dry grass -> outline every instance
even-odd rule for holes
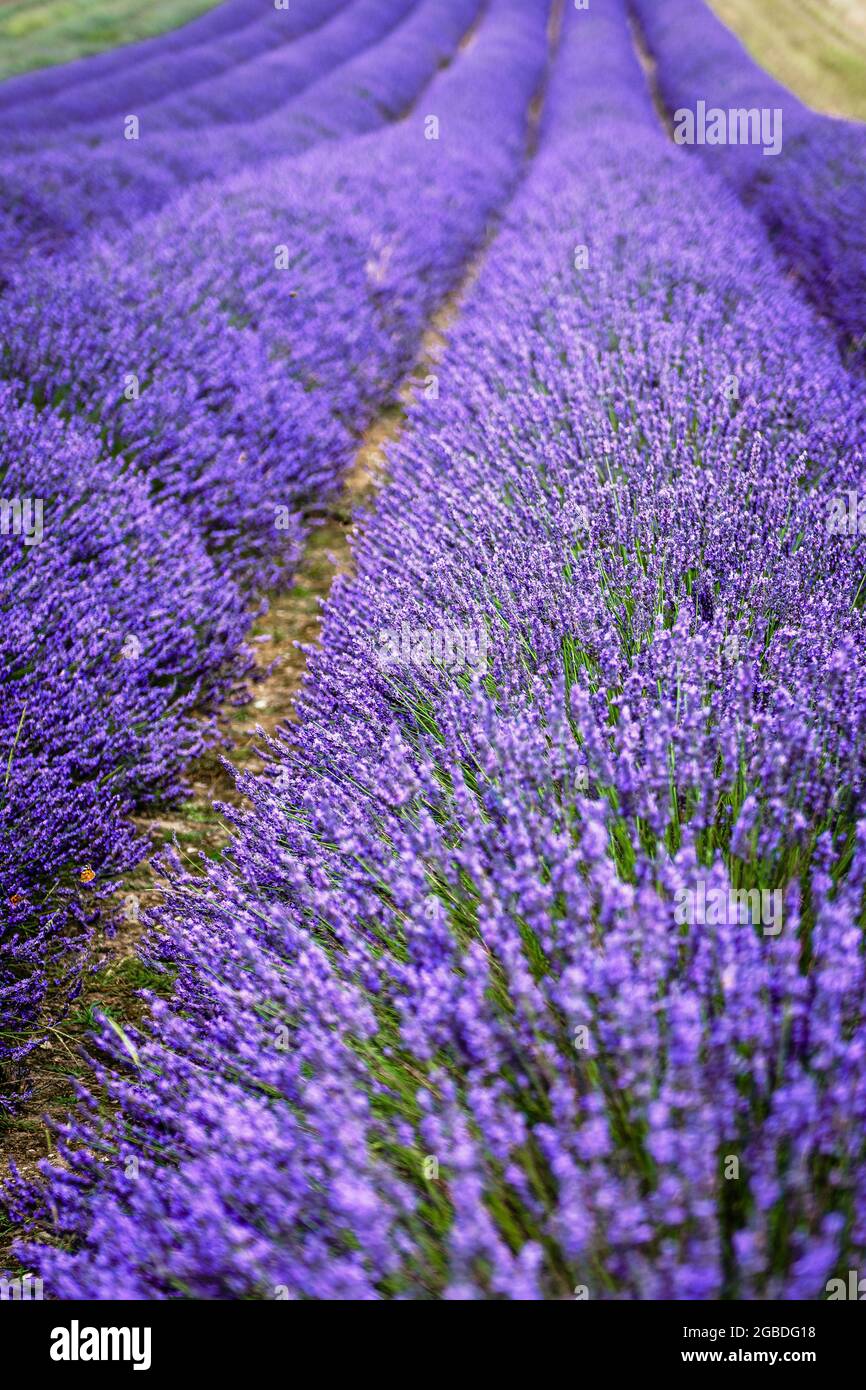
[[[814,109],[830,114],[866,120],[866,0],[709,0],[712,9],[742,40],[757,62]]]

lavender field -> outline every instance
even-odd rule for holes
[[[770,78],[701,0],[226,0],[157,35],[10,78],[0,91],[0,1297],[58,1300],[468,1300],[778,1302],[866,1297],[866,1051],[866,126],[813,110]]]

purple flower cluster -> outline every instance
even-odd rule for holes
[[[762,224],[722,181],[673,146],[658,125],[632,51],[623,3],[566,11],[532,171],[511,205],[452,334],[436,398],[417,402],[355,550],[356,574],[336,583],[295,726],[267,745],[264,775],[241,781],[255,808],[239,818],[231,858],[202,881],[177,876],[152,947],[178,972],[173,1002],[154,1000],[151,1029],[122,1047],[105,1031],[96,1073],[114,1108],[86,1098],[65,1129],[46,1200],[13,1183],[6,1200],[37,1238],[20,1252],[57,1297],[816,1298],[834,1274],[866,1259],[866,816],[864,812],[864,538],[826,526],[838,491],[862,491],[864,406],[826,328],[781,275]],[[383,631],[485,633],[485,670],[378,660]]]
[[[737,39],[701,0],[631,0],[650,47],[663,100],[670,111],[695,108],[700,100],[715,109],[776,110],[781,113],[782,149],[776,156],[765,156],[761,144],[705,145],[701,151],[760,214],[779,253],[789,262],[815,303],[836,322],[847,350],[862,364],[866,334],[866,131],[861,124],[814,113],[755,64]]]
[[[106,889],[142,850],[123,819],[135,805],[179,792],[181,767],[215,736],[209,716],[236,684],[247,663],[242,641],[256,593],[291,578],[312,506],[325,504],[355,449],[359,432],[413,360],[421,332],[514,184],[524,151],[526,108],[543,72],[546,50],[543,9],[521,14],[515,0],[493,0],[474,48],[433,82],[427,95],[441,125],[440,140],[425,140],[424,113],[306,158],[271,160],[255,171],[197,187],[122,235],[102,237],[45,263],[15,262],[0,305],[0,381],[5,439],[0,474],[10,519],[0,540],[0,601],[11,619],[0,639],[5,677],[0,742],[10,767],[0,817],[0,1035],[0,1057],[27,1051],[60,955],[73,946],[71,921],[85,919],[79,870],[94,870],[86,894]],[[451,0],[419,65],[441,56],[443,32],[456,42],[477,4]],[[14,521],[39,500],[45,535],[31,546]],[[503,57],[518,49],[507,100],[498,89]],[[479,122],[488,129],[493,151],[478,146]],[[380,86],[386,92],[391,68],[383,65]]]

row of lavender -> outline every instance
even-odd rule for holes
[[[272,743],[269,775],[244,782],[256,809],[240,819],[232,860],[203,882],[177,881],[160,950],[178,972],[174,1002],[153,1001],[153,1030],[117,1049],[106,1033],[99,1075],[116,1115],[88,1102],[66,1132],[67,1171],[54,1171],[47,1202],[20,1188],[11,1205],[56,1244],[22,1251],[57,1297],[821,1297],[828,1278],[866,1256],[866,959],[863,952],[864,820],[863,540],[827,520],[862,479],[863,406],[824,328],[782,279],[760,223],[658,130],[632,52],[622,3],[567,14],[536,162],[457,324],[436,399],[417,403],[356,551],[357,576],[338,583],[293,737]]]
[[[63,101],[66,116],[87,118],[106,111],[112,97],[120,95],[115,77],[124,75],[126,95],[145,101],[164,94],[174,86],[196,82],[224,66],[226,58],[237,63],[304,33],[349,0],[279,9],[271,0],[225,0],[183,26],[138,43],[127,44],[67,64],[21,75],[4,82],[0,92],[0,110],[9,113],[15,129],[52,124],[44,117],[58,110],[53,100]]]
[[[177,52],[166,50],[168,35],[159,40],[159,51],[147,61],[133,60],[133,50],[115,50],[115,59],[130,55],[113,73],[90,76],[82,70],[79,81],[66,82],[59,92],[15,102],[4,116],[4,133],[15,148],[27,141],[31,149],[72,137],[98,142],[116,133],[126,113],[136,112],[149,129],[177,120],[181,124],[209,124],[218,119],[251,119],[246,100],[265,109],[279,104],[279,97],[270,90],[274,73],[283,73],[289,86],[282,99],[292,95],[292,84],[312,80],[329,67],[312,56],[318,48],[332,44],[332,67],[364,43],[363,25],[370,22],[364,0],[319,0],[279,11],[258,0],[256,21],[233,34]],[[381,33],[398,23],[419,0],[406,0],[402,6],[385,6],[381,16]]]
[[[24,255],[48,256],[95,229],[134,227],[141,217],[165,206],[184,189],[202,180],[221,181],[235,170],[245,170],[354,134],[375,130],[406,112],[440,65],[449,59],[460,36],[482,9],[481,0],[450,3],[441,12],[427,0],[388,0],[386,5],[359,0],[308,34],[284,43],[267,56],[231,65],[227,71],[175,93],[169,85],[151,105],[124,106],[123,111],[100,120],[101,108],[80,131],[67,129],[68,113],[61,114],[57,136],[39,130],[19,149],[13,141],[0,165],[0,247],[7,262],[19,262]]]
[[[631,0],[652,55],[663,100],[671,112],[688,111],[698,119],[698,103],[704,103],[704,115],[696,125],[694,136],[703,153],[761,215],[778,250],[789,262],[815,302],[833,318],[853,359],[862,364],[866,347],[866,133],[862,125],[813,113],[752,61],[736,38],[701,0]],[[751,143],[730,143],[729,113],[754,112],[765,121],[762,135],[753,124]],[[716,130],[716,111],[723,117]],[[768,139],[775,125],[775,141]]]
[[[324,499],[350,457],[356,436],[408,361],[430,308],[449,287],[470,248],[479,240],[519,158],[523,116],[518,106],[538,79],[540,40],[530,44],[497,162],[483,168],[471,140],[471,123],[491,105],[490,73],[502,43],[502,0],[480,46],[426,93],[445,127],[441,140],[428,140],[424,111],[389,131],[381,114],[375,135],[358,139],[351,98],[358,72],[338,68],[332,78],[335,118],[353,138],[192,189],[157,215],[134,218],[129,231],[84,240],[73,254],[20,269],[0,305],[0,334],[5,346],[0,372],[32,400],[95,424],[110,450],[147,469],[162,495],[177,498],[230,570],[261,590],[278,582],[295,563],[304,506]],[[410,35],[417,44],[414,97],[478,13],[478,0],[451,0],[446,11],[427,0]],[[381,106],[406,86],[400,52],[386,42],[365,56],[366,76]],[[147,185],[153,166],[147,148],[137,190]],[[365,162],[376,172],[367,181],[358,174]],[[20,178],[30,185],[26,160],[19,161]],[[274,525],[278,506],[286,512],[279,530]]]
[[[217,735],[210,713],[237,689],[249,659],[242,643],[255,593],[289,578],[306,530],[304,512],[325,502],[356,447],[357,434],[409,364],[428,315],[453,283],[515,179],[523,155],[526,109],[545,65],[544,7],[494,0],[476,45],[428,89],[440,137],[429,141],[421,112],[395,127],[192,192],[124,237],[82,244],[76,255],[20,267],[0,303],[3,434],[0,487],[5,499],[0,580],[5,623],[0,638],[5,683],[0,725],[5,778],[0,805],[0,899],[4,908],[0,989],[0,1057],[18,1060],[35,1044],[48,990],[74,990],[84,922],[141,850],[124,819],[133,806],[178,794],[183,765]],[[449,0],[415,70],[441,61],[444,33],[456,40],[478,9],[473,0]],[[519,51],[507,101],[497,89],[504,54]],[[386,105],[392,69],[383,61],[375,81]],[[492,132],[494,158],[477,146],[479,122]],[[402,91],[405,75],[397,68],[392,86]]]

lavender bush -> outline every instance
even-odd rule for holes
[[[110,1107],[87,1097],[63,1133],[64,1168],[47,1168],[47,1198],[13,1181],[7,1200],[35,1237],[20,1253],[57,1297],[813,1298],[866,1252],[866,1031],[862,934],[866,849],[862,746],[864,549],[855,500],[863,484],[863,403],[825,327],[782,276],[760,221],[659,129],[630,46],[623,5],[567,12],[534,163],[454,328],[437,398],[417,403],[356,549],[356,575],[336,583],[295,726],[266,746],[266,773],[241,782],[255,809],[239,817],[231,858],[201,882],[179,874],[151,947],[178,972],[173,1002],[154,1000],[151,1030],[137,1038],[102,1037],[96,1072]],[[451,634],[449,662],[435,656],[434,634]],[[485,654],[461,669],[454,652]]]

